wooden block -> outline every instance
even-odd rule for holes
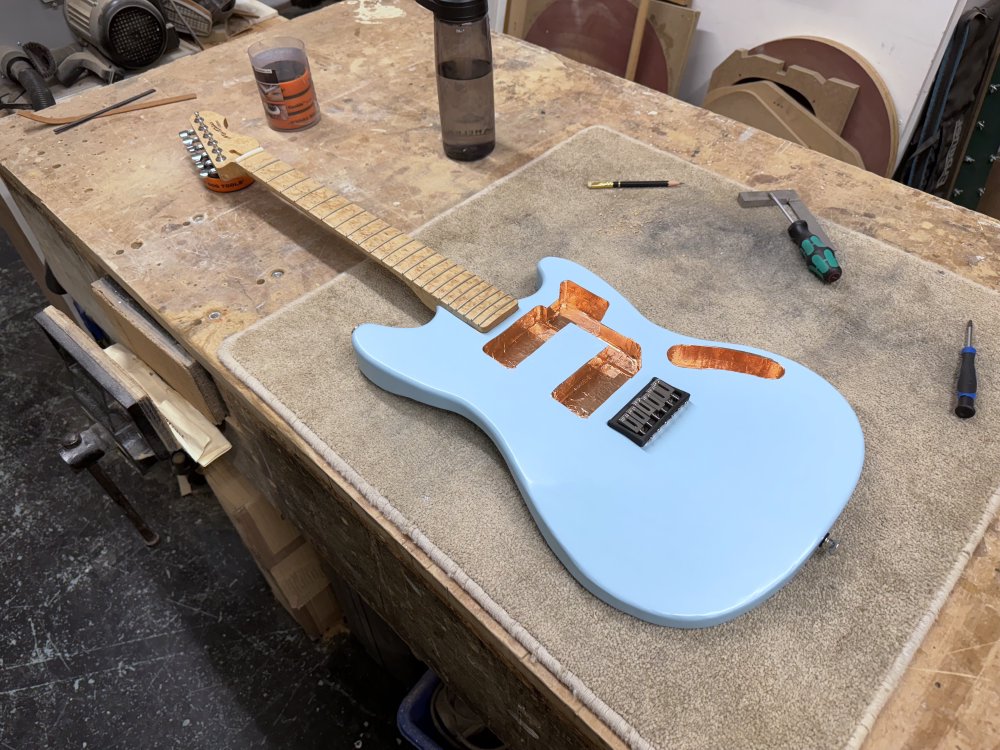
[[[208,466],[205,471],[206,479],[243,541],[260,567],[269,570],[305,542],[298,530],[247,480],[235,471],[232,465],[225,457]]]
[[[269,572],[291,608],[296,609],[303,607],[315,596],[329,586],[329,581],[322,569],[318,556],[310,544],[303,544],[271,568]]]
[[[104,313],[103,317],[110,324],[107,331],[115,340],[128,348],[186,400],[214,424],[219,425],[225,417],[226,410],[211,376],[110,277],[105,276],[93,282],[91,288],[94,299]]]
[[[700,11],[691,10],[685,6],[691,2],[678,3],[657,1],[651,4],[649,21],[662,43],[666,57],[668,72],[668,94],[676,96],[680,88],[689,55],[691,45],[700,15]]]
[[[230,517],[248,548],[262,566],[272,567],[306,541],[294,526],[282,517],[279,511],[265,499],[259,499],[246,504]]]
[[[346,630],[342,612],[329,584],[301,607],[292,606],[280,584],[267,570],[261,570],[278,601],[303,629],[310,638],[315,639]]]
[[[321,637],[336,632],[345,630],[344,618],[338,602],[329,586],[308,602],[305,608],[319,632]]]
[[[212,464],[204,470],[204,475],[207,481],[227,515],[231,515],[248,504],[262,497],[256,488],[237,471],[230,456],[225,456]]]
[[[252,483],[238,472],[229,457],[223,457],[206,468],[204,476],[245,544],[278,600],[312,639],[343,628],[343,615],[313,548]]]
[[[642,40],[643,34],[648,17],[650,0],[640,0],[637,11],[633,35],[629,48],[625,76],[627,80],[635,80],[635,76]]]
[[[210,420],[167,384],[144,362],[122,344],[114,344],[104,349],[105,353],[132,376],[148,396],[170,430],[177,444],[200,466],[206,467],[231,449],[231,444],[222,433]]]
[[[751,54],[746,50],[736,50],[715,69],[709,84],[709,92],[715,89],[739,84],[744,81],[760,79],[770,81],[795,92],[808,102],[815,116],[837,135],[841,134],[860,87],[856,84],[834,78],[828,79],[816,72],[797,65],[787,65],[782,60],[762,54]]]
[[[508,0],[504,29],[505,33],[519,38],[523,38],[527,30],[525,25],[527,20],[528,4],[528,0]]]
[[[863,169],[864,165],[857,150],[798,104],[792,97],[771,81],[758,81],[735,86],[730,86],[710,91],[703,105],[706,109],[721,114],[782,138],[807,147]]]

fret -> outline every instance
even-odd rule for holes
[[[253,174],[257,170],[262,168],[274,162],[278,161],[278,159],[265,151],[260,152],[238,162],[241,167]]]
[[[254,170],[254,177],[259,181],[270,183],[273,180],[294,170],[288,163],[278,160],[260,169]]]
[[[385,265],[393,268],[400,262],[404,260],[426,245],[418,240],[412,240],[411,242],[401,247],[390,255],[384,258]]]
[[[311,178],[307,178],[303,181],[301,181],[281,191],[281,196],[295,203],[305,195],[310,193],[320,188],[321,184]]]
[[[412,277],[415,284],[422,289],[428,285],[442,274],[454,267],[457,264],[445,258],[444,260],[429,267],[421,273]]]
[[[504,294],[498,301],[488,308],[473,321],[474,325],[481,330],[488,330],[506,318],[517,310],[517,301],[508,295]]]
[[[282,196],[292,203],[297,205],[297,201],[308,194],[320,188],[321,184],[311,178],[307,178],[299,182],[280,192]]]
[[[462,268],[459,273],[451,279],[443,284],[440,288],[433,293],[436,298],[442,302],[448,302],[447,297],[456,290],[467,284],[475,278],[474,274]],[[425,288],[425,291],[432,291]]]
[[[412,238],[405,234],[399,234],[391,240],[385,243],[376,250],[371,253],[371,256],[381,261],[387,256],[412,241]]]
[[[353,203],[349,203],[329,217],[324,221],[327,225],[336,230],[340,225],[363,212],[363,208]]]
[[[309,213],[321,221],[324,221],[339,210],[350,201],[346,198],[338,195],[331,198],[315,206],[309,210]]]
[[[380,219],[375,219],[374,221],[356,230],[349,235],[349,239],[353,242],[357,243],[363,247],[365,242],[370,238],[381,232],[389,227],[388,223]]]
[[[501,298],[492,303],[476,316],[476,321],[481,321],[487,319],[498,311],[502,311],[513,299],[506,294],[502,294]]]
[[[464,272],[466,274],[465,269],[455,263],[453,266],[425,285],[423,289],[426,293],[434,294],[444,285],[448,283]]]
[[[463,312],[464,315],[473,320],[504,296],[504,293],[491,285],[489,293],[473,305],[467,305]]]
[[[440,301],[456,309],[460,308],[467,300],[481,291],[483,287],[487,285],[484,281],[474,274],[472,279],[467,283],[460,286],[444,297],[439,299]]]
[[[359,229],[363,228],[377,219],[374,215],[362,209],[360,213],[344,222],[336,227],[336,231],[348,238],[349,238]]]
[[[296,205],[305,210],[309,211],[313,208],[326,201],[337,196],[335,192],[321,185],[319,188],[305,195],[296,202]]]
[[[306,179],[306,175],[294,169],[268,182],[268,187],[283,193],[288,189],[298,183]]]
[[[463,315],[467,314],[468,310],[475,306],[483,299],[491,293],[492,285],[482,279],[478,279],[478,283],[450,303],[450,308]]]
[[[494,311],[497,311],[496,316],[502,319],[508,314],[506,311],[510,298],[503,294],[503,297],[477,316],[474,320],[474,325],[481,328],[489,321],[493,319],[495,314]]]
[[[463,315],[469,315],[496,292],[495,288],[490,283],[483,281],[484,287],[476,294],[468,298],[463,302],[456,302],[456,306]]]
[[[406,280],[413,281],[417,286],[421,286],[417,280],[429,271],[443,263],[447,262],[445,258],[436,252],[433,252],[403,273]]]
[[[379,232],[363,242],[360,245],[363,250],[368,253],[373,253],[381,247],[382,245],[391,240],[402,235],[401,232],[393,227],[389,227]]]
[[[409,271],[427,258],[438,254],[432,248],[425,246],[424,247],[402,260],[393,265],[394,270],[406,278]]]

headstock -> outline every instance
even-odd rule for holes
[[[190,120],[190,130],[186,132],[193,146],[200,154],[203,150],[205,163],[214,168],[221,180],[233,180],[244,175],[235,159],[261,147],[255,139],[230,131],[226,118],[219,113],[208,111],[194,112]]]

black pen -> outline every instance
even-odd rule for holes
[[[682,183],[676,181],[662,180],[656,181],[589,181],[586,186],[590,189],[629,188],[668,188],[680,186]]]

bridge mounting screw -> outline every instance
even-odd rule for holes
[[[981,120],[980,120],[976,122],[976,128],[979,130],[984,130],[986,125],[985,121]]]
[[[964,191],[965,190],[957,188],[953,190],[953,195],[954,197],[958,197],[962,195]]]
[[[989,87],[989,93],[991,94],[996,93],[999,89],[1000,91],[1000,84],[991,84]]]
[[[971,156],[965,156],[964,161],[964,163],[968,164],[972,164],[975,163],[975,158]]]

